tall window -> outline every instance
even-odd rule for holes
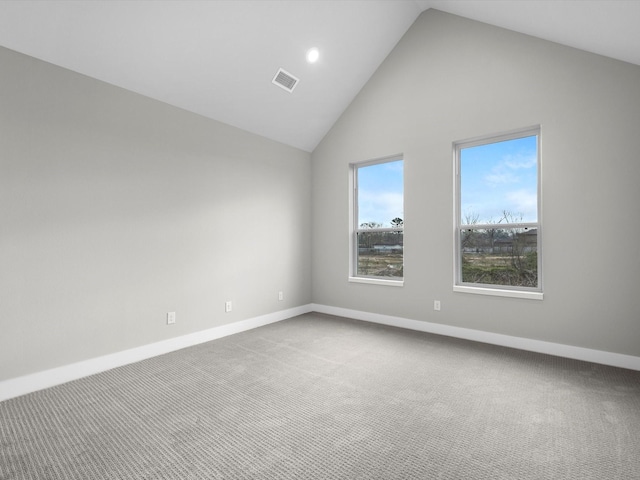
[[[542,298],[541,263],[540,180],[539,127],[506,134],[455,143],[456,179],[456,228],[455,235],[456,249],[454,290],[531,298]]]
[[[353,192],[353,206],[352,253],[351,280],[356,281],[370,280],[374,283],[398,284],[403,278],[404,224],[404,201],[403,160],[400,156],[362,163],[352,164]]]

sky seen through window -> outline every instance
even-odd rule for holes
[[[461,149],[460,153],[461,209],[461,223],[465,224],[475,218],[475,223],[498,223],[501,219],[504,224],[504,212],[509,212],[509,222],[538,222],[537,203],[537,168],[537,135]]]
[[[404,218],[403,193],[403,160],[397,160],[358,168],[358,225],[365,223],[374,223],[379,224],[383,227],[391,227],[391,220],[395,218]]]

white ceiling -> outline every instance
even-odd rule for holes
[[[634,0],[228,0],[135,0],[51,1],[5,0],[0,2],[0,45],[153,98],[307,151],[312,151],[421,12],[429,7],[514,30],[640,65],[640,1]],[[292,94],[270,83],[279,68],[283,68],[301,80]],[[320,60],[311,66],[305,62],[305,52],[314,45],[321,50]]]

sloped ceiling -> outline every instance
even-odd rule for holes
[[[640,65],[640,3],[633,0],[282,0],[246,0],[172,1],[138,0],[48,1],[0,1],[0,45],[170,104],[307,151],[312,151],[422,11],[433,8]],[[270,82],[280,67],[301,79],[292,94]],[[305,54],[310,47],[320,48],[320,60],[314,64],[306,63]]]

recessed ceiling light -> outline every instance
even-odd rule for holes
[[[308,63],[315,63],[319,58],[319,51],[316,47],[309,49],[306,54],[306,58]]]

